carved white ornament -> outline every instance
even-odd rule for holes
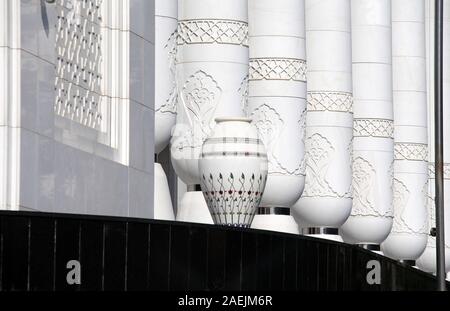
[[[396,143],[395,146],[395,160],[399,160],[420,161],[428,161],[428,145],[426,144],[401,143],[400,143]]]
[[[300,59],[278,58],[255,58],[250,60],[249,75],[249,79],[253,81],[256,80],[284,80],[291,81],[306,82],[307,66],[305,60]]]
[[[306,139],[306,154],[305,158],[306,162],[306,174],[305,189],[302,197],[322,197],[345,198],[351,198],[351,190],[344,193],[340,193],[331,186],[327,179],[328,172],[335,153],[336,152],[331,142],[325,137],[317,133],[315,133]]]
[[[244,115],[247,115],[248,113],[248,107],[249,87],[249,77],[250,76],[246,75],[243,80],[238,91],[241,97],[241,108],[244,113]]]
[[[178,94],[177,85],[176,80],[177,82],[176,73],[176,65],[178,60],[177,57],[177,43],[178,31],[174,31],[169,37],[167,43],[164,48],[168,56],[170,73],[172,84],[171,92],[168,95],[168,97],[163,105],[159,107],[156,111],[161,113],[165,113],[176,114],[177,108]]]
[[[412,228],[405,219],[405,215],[407,211],[408,202],[410,198],[410,192],[405,184],[398,179],[394,179],[393,188],[393,199],[395,208],[394,211],[394,219],[393,226],[391,232],[396,233],[405,233],[422,234],[426,234],[428,225],[425,217],[424,222],[419,228]],[[427,181],[422,189],[422,193],[423,201],[422,203],[424,208],[428,208],[428,197],[427,193],[428,189],[428,183]]]
[[[188,119],[190,126],[182,133],[181,137],[174,137],[173,145],[177,149],[181,151],[186,148],[197,148],[201,147],[203,143],[212,131],[214,122],[214,114],[221,97],[222,91],[218,84],[213,77],[201,70],[190,76],[185,83],[181,92],[181,106]]]
[[[282,164],[275,152],[278,141],[282,133],[285,129],[285,124],[281,116],[275,109],[266,104],[263,104],[257,108],[251,113],[250,117],[253,121],[253,123],[257,128],[261,136],[261,138],[268,151],[268,168],[269,174],[293,175],[297,176],[304,175],[304,162],[300,161],[296,167],[289,168]],[[299,135],[303,135],[303,133],[298,133]],[[302,136],[300,136],[300,142]]]
[[[307,98],[308,106],[308,111],[325,111],[342,112],[351,113],[353,104],[353,97],[351,93],[341,92],[308,92]]]
[[[435,163],[429,163],[428,169],[429,171],[429,177],[430,179],[434,179],[435,177]],[[450,180],[450,165],[449,163],[445,163],[444,166],[444,179],[449,180]]]
[[[392,120],[382,119],[354,119],[354,137],[370,137],[387,138],[394,139],[394,124]]]
[[[186,20],[178,22],[178,29],[179,33],[178,40],[178,45],[191,44],[227,44],[240,45],[248,47],[248,23],[242,21],[205,19],[203,20]]]

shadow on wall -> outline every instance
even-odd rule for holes
[[[42,0],[40,1],[41,7],[41,15],[43,27],[45,31],[47,38],[49,35],[49,23],[48,19],[47,8],[46,3],[53,3],[56,1],[52,0]]]

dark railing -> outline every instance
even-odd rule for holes
[[[433,276],[384,257],[354,246],[323,240],[300,236],[262,231],[242,230],[195,224],[101,217],[75,216],[33,213],[0,212],[0,289],[4,291],[89,290],[244,290],[435,290],[437,281]],[[75,259],[81,264],[81,285],[69,285],[66,278],[69,271],[66,263]],[[367,281],[367,262],[377,260],[380,264],[381,284],[370,285]]]

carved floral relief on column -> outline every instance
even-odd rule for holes
[[[171,86],[170,91],[164,103],[156,109],[156,113],[163,113],[176,114],[177,108],[178,93],[177,86],[176,70],[177,56],[177,41],[178,31],[174,31],[170,36],[167,43],[164,47],[169,65],[170,79]]]
[[[177,174],[186,184],[193,185],[201,183],[198,173],[198,161],[202,144],[210,134],[215,124],[214,118],[218,117],[245,116],[241,106],[245,104],[246,83],[244,78],[248,76],[248,26],[247,1],[234,0],[225,2],[220,0],[181,0],[179,4],[179,10],[177,34],[171,39],[171,43],[176,42],[177,49],[176,56],[176,76],[178,95],[176,126],[173,131],[171,144],[172,152],[172,163]]]
[[[336,151],[331,142],[325,137],[317,133],[306,139],[306,148],[307,152],[306,157],[306,174],[308,177],[306,181],[305,189],[303,197],[313,197],[350,198],[350,191],[340,192],[334,189],[327,179],[330,167],[332,164],[331,160],[335,156]]]
[[[283,0],[276,2],[269,0],[249,0],[249,17],[250,25],[249,29],[250,47],[248,104],[246,107],[247,113],[259,130],[267,149],[269,164],[268,180],[264,196],[261,203],[262,207],[280,207],[289,208],[297,201],[303,191],[305,174],[304,165],[304,129],[306,101],[306,78],[307,71],[304,20],[304,1]]]
[[[197,71],[194,75],[190,76],[184,85],[181,91],[181,108],[186,115],[190,125],[183,135],[175,139],[172,144],[175,149],[182,153],[185,148],[191,149],[200,148],[213,129],[214,121],[214,114],[220,99],[222,91],[218,84],[213,77],[202,71]]]

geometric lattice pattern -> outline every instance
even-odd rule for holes
[[[307,98],[308,106],[308,111],[324,111],[343,112],[350,113],[352,112],[353,98],[351,93],[341,92],[308,92]]]
[[[394,124],[392,120],[382,119],[354,119],[354,137],[370,137],[387,138],[394,139]]]
[[[57,57],[55,86],[56,90],[55,113],[61,116],[91,128],[99,129],[102,121],[101,104],[101,90],[102,76],[101,72],[102,60],[102,39],[100,26],[102,19],[100,15],[102,0],[87,0],[83,1],[69,0],[58,0],[56,7],[57,14],[56,39],[56,57]]]
[[[434,179],[435,177],[435,163],[429,163],[428,170],[429,168],[429,179]],[[445,163],[444,166],[444,179],[449,180],[450,180],[450,165],[449,163]]]
[[[210,44],[214,43],[221,44],[229,44],[240,45],[248,47],[248,23],[240,21],[228,20],[213,20],[186,20],[178,22],[178,33],[179,31],[178,42],[179,45],[188,44],[197,44],[201,43],[206,44]]]
[[[421,161],[428,161],[428,146],[425,144],[400,143],[399,143],[395,143],[395,160],[400,160]]]
[[[253,59],[250,59],[249,78],[250,81],[259,80],[284,80],[291,81],[306,82],[307,66],[305,60],[300,59],[278,58],[257,58]]]

